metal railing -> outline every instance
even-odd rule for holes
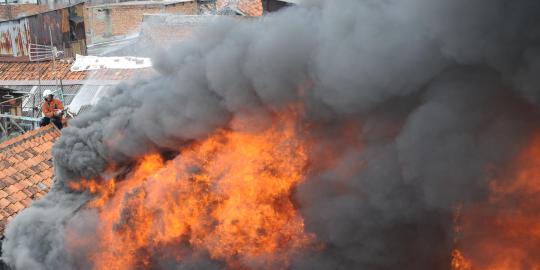
[[[53,60],[53,59],[56,54],[56,50],[54,47],[46,45],[36,44],[30,43],[29,46],[29,57],[30,61],[36,61]]]

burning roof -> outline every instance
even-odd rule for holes
[[[538,231],[540,109],[539,0],[469,0],[337,1],[312,0],[254,20],[226,19],[209,24],[186,41],[158,52],[152,61],[156,74],[118,85],[109,95],[70,123],[53,148],[56,181],[49,194],[15,217],[6,227],[1,259],[15,269],[203,269],[268,270],[367,269],[506,270],[539,268],[540,238]]]

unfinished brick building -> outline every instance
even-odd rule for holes
[[[100,5],[92,6],[86,6],[85,19],[87,40],[88,44],[101,42],[109,40],[114,37],[124,37],[137,31],[143,20],[144,14],[171,13],[179,13],[187,15],[196,15],[198,12],[198,5],[196,0],[175,0],[173,1],[134,1]]]

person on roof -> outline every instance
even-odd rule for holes
[[[63,103],[59,100],[54,98],[53,92],[48,89],[43,92],[44,101],[42,105],[42,111],[44,116],[40,122],[40,126],[46,126],[52,122],[58,129],[62,129],[63,125],[62,124],[62,116],[64,108]]]

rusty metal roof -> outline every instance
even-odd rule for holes
[[[73,5],[51,10],[41,10],[40,13],[5,21],[0,21],[0,60],[5,61],[27,61],[29,54],[28,48],[30,43],[46,45],[52,44],[58,48],[63,48],[66,42],[70,42],[65,38],[70,36],[70,26],[69,22],[70,16],[70,9],[82,7],[83,3]]]

